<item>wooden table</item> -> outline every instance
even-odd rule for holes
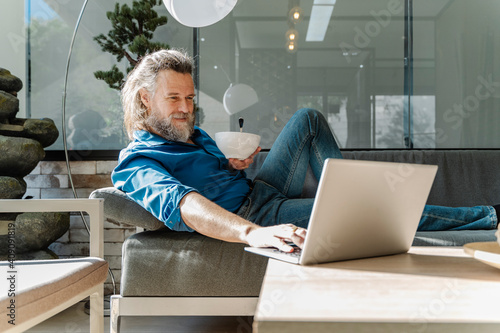
[[[500,332],[500,270],[473,259],[464,253],[462,248],[424,247],[412,247],[409,253],[375,258],[355,260],[310,266],[299,266],[271,259],[268,265],[254,321],[254,332],[262,333],[273,332],[371,332],[454,332]]]

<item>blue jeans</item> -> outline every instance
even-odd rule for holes
[[[295,113],[277,138],[254,181],[253,189],[239,210],[237,214],[261,226],[291,223],[299,227],[307,228],[314,199],[306,198],[300,198],[309,165],[315,177],[319,180],[325,159],[330,158],[343,158],[324,116],[316,110],[308,109],[301,109]],[[497,228],[497,217],[494,209],[490,206],[455,208],[426,205],[419,226],[419,230],[433,231],[442,230],[486,229]]]

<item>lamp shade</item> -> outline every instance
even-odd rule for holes
[[[225,111],[230,115],[237,113],[253,105],[258,102],[258,97],[254,89],[248,85],[244,84],[238,84],[232,85],[232,83],[226,91],[223,98],[223,103]]]
[[[202,27],[211,25],[221,20],[230,13],[237,3],[237,0],[163,0],[164,4],[171,15],[180,23],[189,27]]]

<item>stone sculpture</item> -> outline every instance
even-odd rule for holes
[[[49,146],[55,142],[59,134],[57,128],[51,119],[28,119],[16,118],[19,108],[19,101],[16,94],[24,87],[22,81],[5,69],[0,68],[0,199],[22,199],[26,192],[27,186],[23,178],[29,174],[45,156],[44,148]],[[7,260],[14,252],[16,259],[53,258],[57,256],[46,248],[61,236],[69,229],[69,213],[18,213],[16,214],[0,214],[0,260]],[[9,237],[14,237],[15,242],[13,247]]]

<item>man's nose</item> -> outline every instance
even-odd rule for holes
[[[190,111],[190,105],[189,101],[185,100],[184,100],[179,103],[178,108],[179,111],[185,113],[189,113]]]

